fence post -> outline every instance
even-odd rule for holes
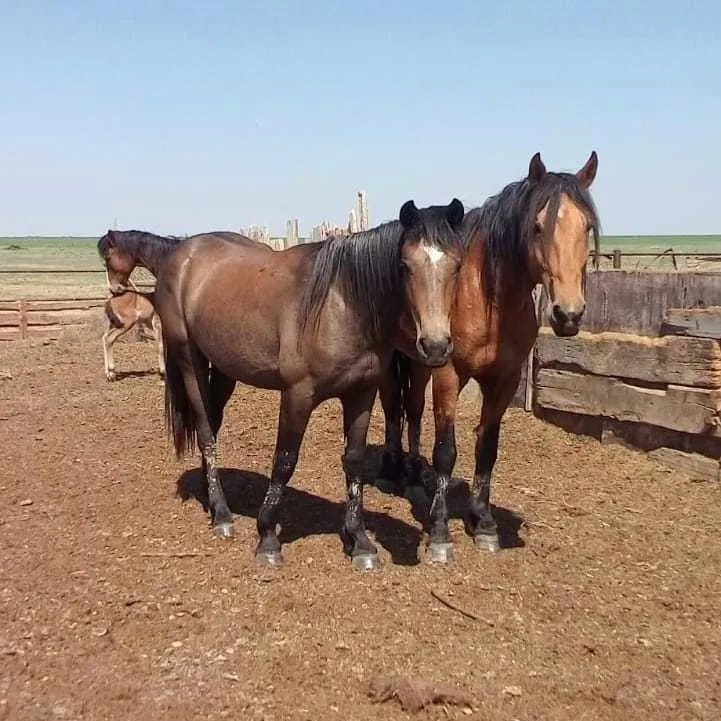
[[[524,408],[527,413],[533,409],[534,364],[535,354],[535,342],[528,355],[526,363],[525,395],[524,400]],[[541,310],[542,286],[537,285],[532,292],[535,314],[539,329],[541,325]]]
[[[21,339],[26,339],[27,337],[28,320],[27,315],[27,301],[23,299],[19,301],[19,328]]]
[[[613,249],[613,269],[621,269],[622,263],[622,251],[619,249]]]

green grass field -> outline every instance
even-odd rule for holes
[[[55,297],[82,297],[103,296],[106,291],[103,267],[96,250],[97,238],[89,237],[0,237],[0,271],[10,269],[13,273],[0,273],[0,299]],[[606,236],[601,238],[601,249],[608,254],[617,247],[625,252],[646,252],[661,253],[672,247],[676,253],[721,253],[721,235],[687,236],[656,236]],[[671,266],[671,259],[635,258],[625,258],[622,267],[631,269],[641,267],[665,268]],[[721,268],[721,263],[705,263],[699,259],[678,258],[679,268],[697,269],[710,267]],[[53,269],[97,270],[97,273],[78,274],[64,273],[43,274],[23,273],[28,270],[47,270]],[[148,280],[148,275],[140,274],[139,280]]]

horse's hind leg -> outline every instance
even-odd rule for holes
[[[377,484],[380,489],[398,493],[401,489],[401,480],[403,472],[403,453],[401,435],[402,422],[401,417],[403,413],[400,389],[389,376],[382,380],[379,387],[379,394],[385,418],[385,444],[382,455],[381,466]]]
[[[376,392],[374,387],[349,393],[341,399],[343,408],[344,428],[346,443],[343,461],[347,490],[347,502],[344,522],[341,531],[341,535],[346,553],[351,556],[353,567],[363,570],[378,568],[378,555],[377,550],[368,537],[365,528],[363,518],[363,485],[362,474],[366,451],[366,442],[369,423]]]
[[[231,538],[234,534],[233,518],[219,479],[217,445],[216,440],[206,408],[206,402],[209,397],[209,368],[207,359],[196,349],[191,349],[187,342],[177,348],[178,363],[187,395],[195,417],[195,427],[198,443],[202,454],[204,470],[208,488],[208,498],[214,533],[220,538]]]
[[[223,374],[216,368],[211,368],[210,373],[210,387],[209,385],[210,397],[209,418],[213,434],[217,437],[218,433],[222,424],[224,409],[234,390],[236,385],[235,380]]]
[[[218,435],[222,422],[224,413],[224,409],[236,385],[236,381],[222,374],[217,369],[211,367],[210,371],[209,392],[208,415],[212,433],[217,443]],[[202,462],[203,475],[207,477],[207,466],[204,456]]]
[[[282,563],[281,547],[276,528],[278,509],[284,490],[295,469],[301,444],[313,406],[312,392],[304,388],[293,387],[285,389],[281,395],[281,399],[277,438],[270,481],[263,503],[258,513],[257,528],[260,539],[256,551],[256,559],[261,563],[267,565],[278,565]]]
[[[468,518],[466,523],[468,532],[473,536],[476,546],[481,550],[497,551],[500,547],[496,523],[492,515],[490,505],[491,477],[497,456],[501,419],[513,397],[520,379],[520,372],[492,383],[487,380],[480,381],[483,397],[483,403],[480,422],[476,429],[475,468],[473,483],[469,500]]]
[[[132,325],[118,328],[109,323],[107,329],[104,333],[102,338],[103,342],[105,374],[107,381],[115,381],[117,377],[115,370],[113,347],[116,341],[123,335],[129,331]]]

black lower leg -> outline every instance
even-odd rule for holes
[[[281,562],[280,543],[276,530],[279,506],[285,487],[291,478],[296,466],[302,440],[312,408],[311,395],[296,389],[288,389],[282,393],[276,446],[269,485],[257,519],[257,527],[259,538],[256,554],[258,560],[265,563],[275,564]]]
[[[476,464],[472,489],[469,501],[469,514],[468,525],[470,533],[475,536],[484,535],[495,535],[497,531],[496,523],[491,513],[490,500],[491,476],[497,457],[500,428],[500,422],[496,422],[485,428],[479,426],[477,432],[476,453]]]
[[[430,544],[441,543],[451,543],[448,521],[447,491],[451,476],[456,460],[455,430],[453,424],[448,424],[437,436],[433,451],[433,463],[437,476],[437,484],[430,512]]]
[[[271,562],[275,556],[280,556],[281,545],[277,535],[277,525],[278,511],[283,492],[293,473],[298,459],[298,448],[278,448],[275,454],[269,485],[257,518],[257,528],[259,536],[259,543],[255,554],[259,556],[266,555]]]
[[[221,485],[218,470],[217,446],[214,439],[203,441],[201,447],[206,478],[208,486],[208,495],[209,507],[213,526],[217,535],[227,537],[233,535],[233,522],[231,513]]]
[[[361,390],[342,398],[344,418],[344,431],[346,438],[346,445],[342,461],[346,478],[347,498],[345,516],[341,531],[341,535],[345,552],[353,558],[354,565],[360,568],[374,568],[377,563],[377,549],[371,542],[367,535],[363,518],[363,465],[365,457],[367,434],[371,411],[375,396],[375,390]]]
[[[341,534],[345,552],[352,557],[363,555],[376,556],[377,550],[368,537],[365,528],[363,517],[363,484],[361,476],[364,454],[361,449],[348,449],[343,457],[343,465],[346,476],[347,497],[346,508]]]

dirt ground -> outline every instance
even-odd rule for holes
[[[151,343],[117,344],[116,367],[130,373],[112,385],[105,382],[98,336],[76,335],[46,344],[4,343],[0,353],[0,719],[43,721],[47,719],[208,719],[389,720],[410,718],[394,699],[378,705],[368,697],[368,683],[377,673],[407,675],[453,687],[472,696],[473,707],[431,706],[416,718],[441,719],[545,720],[716,719],[721,718],[721,543],[721,488],[668,473],[636,452],[574,436],[514,409],[505,418],[493,494],[506,548],[493,556],[476,551],[458,519],[452,522],[457,558],[446,568],[417,561],[421,532],[418,504],[367,488],[366,520],[382,552],[382,569],[366,574],[351,570],[338,538],[344,488],[340,465],[342,436],[338,405],[329,403],[315,412],[282,514],[285,566],[281,570],[261,569],[254,563],[255,515],[265,489],[275,435],[277,395],[239,386],[231,402],[221,440],[223,481],[237,517],[235,541],[214,540],[203,508],[193,496],[199,485],[196,457],[175,461],[163,426],[163,387],[152,373],[156,357]],[[459,417],[459,480],[471,477],[474,410],[468,402]],[[379,443],[383,422],[376,411],[370,441]],[[467,488],[461,480],[452,490],[457,506]],[[438,597],[472,616],[450,609]]]

